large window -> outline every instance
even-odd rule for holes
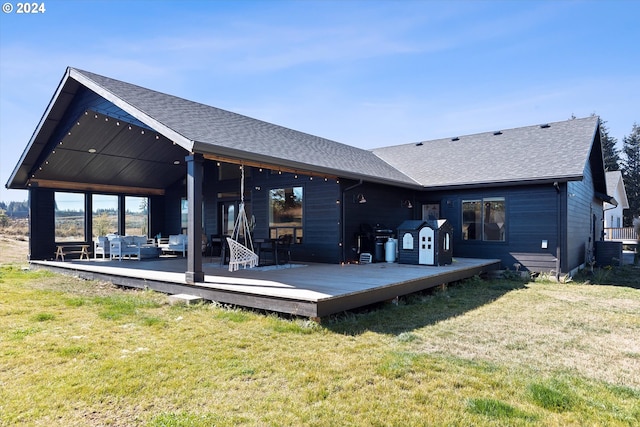
[[[54,193],[55,205],[55,238],[56,242],[81,242],[85,241],[85,194],[58,192]]]
[[[462,222],[463,240],[469,240],[498,241],[505,241],[506,231],[505,208],[506,204],[504,198],[486,198],[475,200],[464,200],[462,203]]]
[[[269,192],[269,222],[270,238],[276,238],[289,237],[292,243],[301,243],[303,236],[303,187],[289,187],[287,188],[271,189]]]
[[[148,198],[143,197],[125,196],[125,234],[127,235],[148,236],[148,226],[149,222],[148,209]]]
[[[187,198],[181,198],[181,206],[180,210],[181,212],[181,233],[187,234],[188,226],[188,219],[189,207]],[[202,214],[201,215],[202,223],[201,225],[204,231],[205,225],[205,203],[203,199],[201,209]]]
[[[181,215],[181,229],[186,235],[186,231],[188,227],[188,201],[186,198],[182,198],[181,201],[181,205],[180,209]]]
[[[94,236],[104,236],[111,233],[118,233],[118,196],[114,195],[110,195],[94,194],[92,197],[92,230]]]
[[[231,235],[233,231],[236,219],[237,212],[239,207],[237,202],[233,201],[229,202],[220,202],[221,220],[221,235],[225,236],[227,235]]]

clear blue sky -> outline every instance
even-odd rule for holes
[[[45,110],[68,65],[363,148],[369,148],[544,123],[597,114],[606,120],[611,135],[621,141],[640,117],[640,0],[578,1],[448,1],[426,0],[390,1],[379,0],[223,1],[99,1],[47,0],[44,14],[16,14],[17,1],[8,1],[14,10],[0,16],[0,201],[26,200],[26,191],[7,191],[4,187]]]

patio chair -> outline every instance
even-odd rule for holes
[[[186,254],[188,243],[188,236],[183,234],[177,235],[170,235],[168,240],[166,244],[162,243],[159,246],[163,254],[167,252],[173,252],[171,253],[182,252],[183,258]]]
[[[276,247],[277,255],[278,260],[286,260],[288,264],[291,264],[291,246],[293,239],[293,235],[289,234],[285,234],[280,237],[277,241]]]
[[[94,243],[94,259],[98,259],[98,255],[102,255],[102,259],[105,260],[108,255],[110,258],[110,245],[108,237],[104,236],[98,236]]]
[[[231,272],[239,270],[241,266],[244,268],[250,268],[258,266],[259,259],[258,255],[245,246],[229,237],[226,238],[230,251],[229,271]]]
[[[237,271],[241,265],[246,268],[250,268],[258,266],[259,262],[259,256],[255,253],[251,235],[252,227],[249,223],[245,210],[244,195],[244,179],[245,181],[244,167],[241,167],[241,201],[238,213],[231,236],[226,238],[230,249],[229,258],[229,272]],[[240,239],[244,240],[244,244],[240,243]]]

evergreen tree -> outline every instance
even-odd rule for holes
[[[28,201],[18,202],[13,201],[9,203],[9,204],[6,210],[7,215],[14,218],[24,218],[28,217],[29,213]]]
[[[622,172],[629,205],[629,209],[625,211],[624,218],[625,226],[632,226],[633,217],[640,215],[640,126],[636,123],[634,123],[631,134],[623,138],[623,149],[624,159],[622,162]]]
[[[620,150],[616,146],[617,142],[616,138],[609,136],[609,131],[606,125],[606,121],[602,120],[600,124],[600,131],[601,139],[604,161],[605,171],[615,171],[620,170]]]
[[[3,228],[8,226],[10,222],[9,219],[9,218],[6,214],[5,210],[0,208],[0,227],[2,227]]]

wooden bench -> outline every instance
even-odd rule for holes
[[[55,260],[57,261],[60,259],[65,262],[65,255],[80,254],[80,259],[85,259],[89,260],[89,254],[90,256],[89,247],[91,245],[85,244],[72,244],[68,245],[57,245],[55,256]]]

